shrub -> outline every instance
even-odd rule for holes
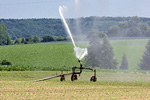
[[[120,68],[120,70],[127,70],[128,68],[128,62],[125,54],[123,54],[121,63]]]
[[[1,63],[1,65],[12,65],[12,63],[6,60],[3,60]]]
[[[150,40],[149,40],[146,46],[146,50],[143,55],[141,61],[139,65],[139,68],[142,70],[150,70]]]

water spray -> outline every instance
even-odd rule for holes
[[[76,52],[76,57],[80,60],[86,55],[88,54],[87,49],[88,48],[82,48],[76,47],[75,49],[74,47],[75,54]]]
[[[72,41],[74,48],[76,48],[76,46],[72,36],[71,32],[65,19],[63,15],[63,10],[67,9],[67,7],[65,6],[61,6],[63,7],[59,6],[59,13],[63,22],[68,33]]]
[[[82,48],[76,47],[72,34],[66,21],[63,15],[64,10],[68,9],[67,8],[66,6],[59,6],[59,13],[63,22],[68,33],[70,37],[73,44],[75,53],[76,53],[76,57],[80,60],[86,55],[89,54],[87,52],[87,48]]]

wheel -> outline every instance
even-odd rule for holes
[[[65,78],[63,74],[60,79],[60,81],[65,81]]]
[[[92,76],[90,79],[90,81],[96,82],[97,80],[96,76]]]
[[[75,74],[74,73],[71,77],[71,81],[77,80],[77,75]]]

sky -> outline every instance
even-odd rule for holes
[[[59,11],[58,12],[59,6],[67,6],[68,10],[66,17],[71,18],[83,17],[96,16],[102,17],[103,16],[121,17],[136,16],[142,17],[146,17],[150,18],[150,0],[0,0],[0,18],[6,18],[4,19],[13,18],[17,19],[36,18],[60,18]]]

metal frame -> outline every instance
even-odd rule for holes
[[[77,61],[80,63],[80,67],[75,67],[77,66],[73,67],[72,68],[72,72],[70,73],[63,74],[63,70],[61,74],[50,77],[45,78],[37,80],[35,81],[42,81],[54,78],[59,77],[60,77],[60,81],[65,81],[65,76],[67,75],[71,75],[71,81],[73,81],[77,80],[77,73],[80,77],[80,73],[81,74],[83,69],[90,70],[94,72],[94,74],[90,79],[90,81],[96,82],[97,80],[96,73],[96,69],[89,68],[83,67],[82,68],[82,64],[80,60]],[[76,69],[80,69],[80,71],[78,72],[76,72]]]

